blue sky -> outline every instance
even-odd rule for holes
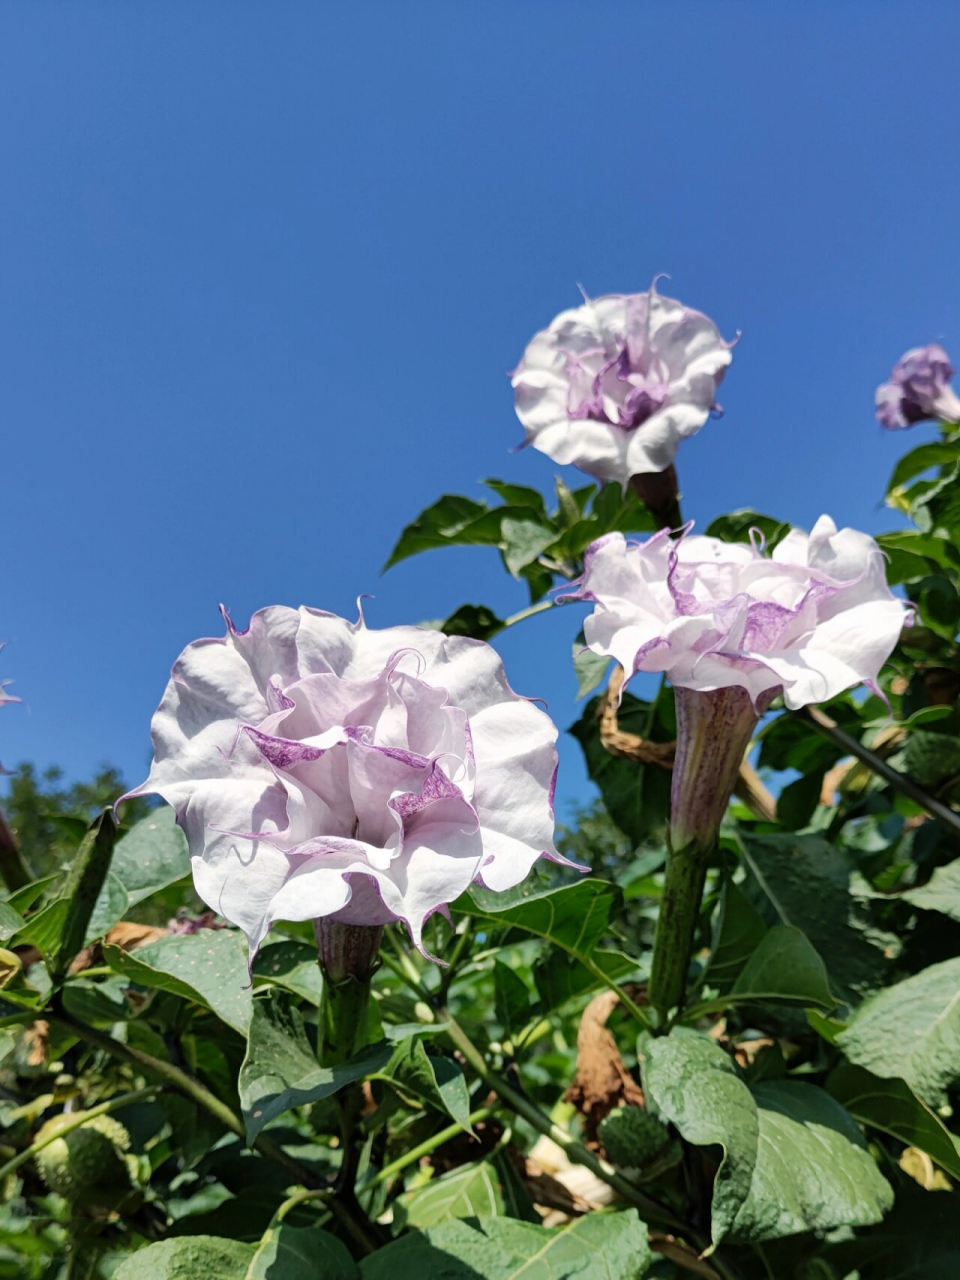
[[[371,626],[443,616],[468,599],[512,613],[526,602],[490,550],[439,551],[378,574],[400,526],[443,491],[474,493],[486,475],[551,487],[555,466],[533,450],[508,454],[520,437],[506,377],[529,337],[579,294],[643,289],[657,271],[672,275],[661,287],[743,336],[721,394],[727,413],[684,447],[679,460],[687,513],[704,525],[721,510],[748,505],[809,525],[821,511],[875,532],[893,523],[877,502],[896,455],[909,441],[882,433],[872,417],[872,390],[905,347],[938,339],[960,357],[958,7],[955,3],[566,3],[562,0],[374,3],[32,4],[22,0],[0,11],[0,456],[2,460],[0,670],[26,702],[1,712],[0,760],[61,764],[75,778],[108,759],[138,782],[149,758],[148,725],[173,660],[187,641],[219,632],[219,600],[240,620],[267,603],[309,604],[347,614],[366,591]],[[516,689],[546,698],[561,727],[576,716],[568,648],[581,610],[570,608],[518,627],[499,644]],[[575,742],[565,740],[560,801],[590,795]]]

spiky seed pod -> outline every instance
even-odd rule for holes
[[[611,1163],[626,1167],[639,1167],[662,1151],[669,1139],[668,1130],[661,1122],[638,1106],[624,1106],[614,1110],[602,1121],[598,1129],[598,1135]]]
[[[130,1168],[125,1154],[131,1145],[127,1129],[117,1120],[105,1114],[93,1118],[53,1139],[35,1158],[38,1172],[48,1188],[79,1208],[112,1208],[122,1202],[134,1189]],[[36,1138],[42,1140],[57,1134],[77,1118],[77,1113],[55,1117],[44,1124]]]

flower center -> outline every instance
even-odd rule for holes
[[[571,419],[597,421],[632,430],[642,425],[664,406],[670,392],[669,373],[662,361],[647,349],[625,342],[615,355],[604,360],[597,372],[592,375],[582,359],[575,361],[576,368],[570,367],[570,395],[568,412]]]

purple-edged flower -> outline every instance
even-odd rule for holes
[[[497,653],[487,644],[410,626],[375,630],[314,609],[274,607],[255,613],[246,631],[236,631],[229,619],[226,637],[196,641],[179,657],[152,726],[155,759],[148,780],[132,794],[157,793],[174,806],[189,843],[197,892],[212,910],[243,929],[255,951],[275,920],[318,920],[375,929],[395,919],[404,922],[419,947],[426,918],[442,910],[475,881],[499,892],[520,883],[540,856],[563,862],[554,845],[553,787],[557,765],[556,728],[544,713],[510,689]]]
[[[908,350],[894,366],[889,380],[878,387],[875,399],[877,418],[885,429],[901,429],[929,419],[951,423],[960,421],[960,400],[949,384],[955,372],[944,349],[938,343]]]
[[[684,535],[675,543],[664,529],[643,543],[628,544],[621,533],[612,533],[594,543],[586,553],[584,574],[575,597],[594,601],[595,609],[584,625],[586,642],[594,652],[615,658],[629,675],[636,671],[664,672],[675,686],[705,692],[740,686],[755,705],[781,691],[789,709],[827,700],[860,682],[873,686],[904,625],[906,606],[888,588],[883,554],[873,538],[851,529],[838,530],[830,518],[822,515],[809,535],[794,528],[768,557],[758,536],[751,544],[729,543],[712,537]]]
[[[656,292],[655,281],[647,293],[603,296],[563,312],[530,342],[513,376],[516,411],[526,430],[526,441],[560,464],[572,464],[604,481],[618,481],[625,487],[633,476],[664,471],[672,464],[681,440],[698,432],[716,405],[716,390],[731,360],[730,347],[708,317]]]

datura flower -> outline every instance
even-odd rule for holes
[[[708,317],[656,292],[656,280],[647,293],[603,296],[563,312],[530,342],[512,378],[517,413],[526,431],[526,441],[560,464],[572,464],[603,481],[618,481],[624,488],[635,475],[661,472],[672,466],[680,441],[698,432],[716,405],[716,390],[731,360],[731,348]]]
[[[628,678],[637,671],[665,673],[676,689],[677,742],[671,789],[670,852],[650,974],[649,999],[661,1017],[682,1002],[707,863],[757,721],[777,693],[792,710],[827,699],[862,682],[874,688],[881,668],[895,646],[907,611],[886,585],[883,553],[871,537],[849,529],[838,530],[832,520],[823,515],[809,535],[793,529],[768,557],[756,531],[750,544],[733,544],[686,532],[675,543],[666,528],[641,544],[628,544],[619,532],[598,540],[587,550],[584,573],[573,598],[594,601],[594,610],[584,623],[585,642],[594,652],[616,659]]]
[[[875,398],[877,418],[885,429],[902,429],[930,419],[948,423],[960,422],[960,400],[949,384],[955,372],[943,347],[936,343],[906,351],[894,367],[889,380],[878,387]]]
[[[547,715],[511,690],[496,652],[484,643],[411,626],[375,630],[311,608],[271,607],[256,613],[244,632],[228,621],[225,638],[198,640],[181,653],[152,724],[155,758],[148,779],[132,794],[159,794],[173,806],[188,840],[197,892],[208,906],[244,931],[254,952],[275,920],[316,921],[377,928],[401,920],[421,949],[424,922],[475,882],[499,892],[519,884],[540,856],[565,863],[553,844],[557,730]]]

